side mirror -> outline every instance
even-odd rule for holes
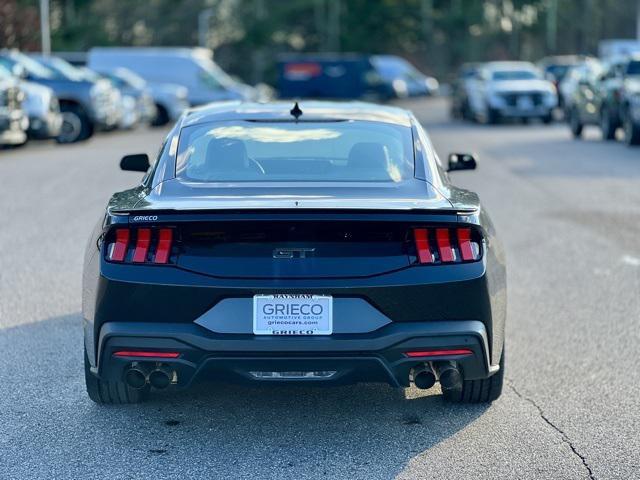
[[[451,153],[448,158],[448,167],[447,171],[466,170],[471,170],[476,169],[477,165],[476,160],[473,155],[464,153]]]
[[[147,154],[131,154],[123,157],[120,162],[120,168],[125,171],[147,172],[150,166],[149,158]]]

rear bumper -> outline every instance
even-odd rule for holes
[[[335,372],[327,377],[298,378],[297,382],[322,382],[336,384],[351,384],[361,382],[387,383],[396,387],[409,385],[409,371],[427,361],[456,360],[466,379],[486,378],[496,372],[499,367],[490,365],[487,331],[481,321],[456,321],[393,323],[371,333],[307,337],[261,336],[213,333],[195,324],[109,322],[102,325],[98,343],[98,364],[92,371],[103,379],[122,380],[125,371],[137,358],[115,357],[113,352],[125,350],[161,350],[181,353],[177,359],[141,359],[151,366],[159,362],[177,371],[177,387],[185,388],[195,382],[203,380],[219,380],[239,382],[273,382],[292,381],[287,378],[275,377],[262,378],[251,372]],[[469,349],[471,354],[422,358],[411,358],[404,355],[408,351],[441,350],[443,349]]]

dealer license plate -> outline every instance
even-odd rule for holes
[[[281,294],[279,295],[254,295],[253,300],[253,332],[257,335],[331,335],[333,330],[332,305],[332,296],[306,294]]]

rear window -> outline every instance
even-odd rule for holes
[[[497,81],[525,80],[532,80],[540,77],[533,71],[527,70],[506,70],[504,71],[494,71],[492,74],[492,80]]]
[[[256,181],[261,182],[275,181],[282,182],[314,181],[319,182],[361,181],[366,182],[398,182],[414,176],[414,161],[411,128],[403,126],[374,122],[355,121],[333,122],[241,122],[217,122],[186,127],[181,132],[179,141],[176,174],[178,178],[198,182]]]

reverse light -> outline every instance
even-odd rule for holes
[[[405,352],[405,355],[412,358],[423,357],[448,356],[457,355],[469,355],[473,354],[473,351],[469,349],[444,349],[440,350],[414,351]]]

